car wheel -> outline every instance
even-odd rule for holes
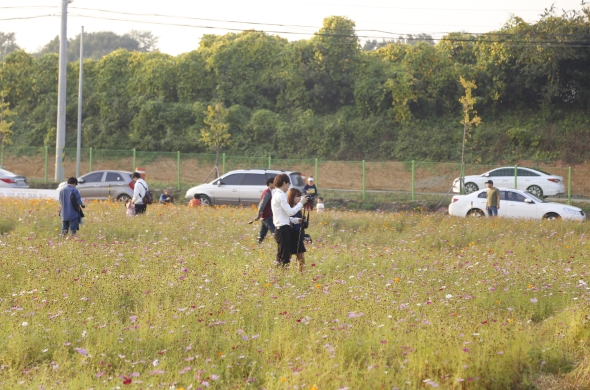
[[[528,192],[534,195],[539,198],[542,198],[543,196],[543,191],[540,187],[536,185],[532,185],[527,188],[527,192]]]
[[[464,185],[465,193],[465,194],[469,194],[479,190],[479,188],[476,184],[472,182],[469,182]]]
[[[472,209],[468,211],[467,216],[470,217],[485,217],[485,213],[482,210],[478,209]]]
[[[208,196],[204,195],[201,195],[200,197],[201,205],[204,206],[210,206],[212,204],[211,200]]]
[[[121,194],[115,199],[119,202],[125,202],[132,198],[127,194]]]
[[[560,215],[559,215],[556,213],[548,213],[542,217],[544,218],[542,219],[547,220],[556,220],[561,219]]]

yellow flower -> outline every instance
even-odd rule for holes
[[[529,289],[533,288],[533,285],[531,284],[529,285],[528,286]]]
[[[395,282],[399,282],[400,280],[397,276],[394,280]]]
[[[286,377],[281,377],[280,380],[281,382],[285,382],[286,381]]]
[[[316,286],[315,287],[319,289],[321,286],[321,284],[316,284]]]

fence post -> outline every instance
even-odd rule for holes
[[[181,172],[180,155],[180,151],[177,151],[177,189],[180,190],[181,188],[181,182],[180,184],[181,176]]]
[[[314,177],[316,185],[317,185],[318,181],[318,160],[319,159],[315,158],[315,177]]]
[[[89,172],[92,172],[93,158],[93,149],[91,146],[89,149]]]
[[[269,156],[268,159],[268,168],[270,171],[271,167],[271,156]]]
[[[133,166],[132,171],[135,172],[136,170],[137,165],[136,164],[136,150],[134,147],[133,152]]]
[[[47,185],[48,181],[48,147],[46,144],[45,149],[45,182]]]
[[[514,168],[514,189],[517,189],[517,165],[515,165]]]
[[[364,201],[366,197],[366,191],[365,172],[365,160],[362,160],[362,197]]]
[[[568,169],[568,205],[571,205],[571,179],[572,169],[570,166]]]
[[[413,202],[415,199],[415,162],[416,161],[412,160],[411,185],[411,198]]]
[[[225,167],[226,155],[224,152],[222,155],[222,174],[225,174]]]

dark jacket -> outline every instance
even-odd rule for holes
[[[71,185],[67,185],[59,192],[59,199],[61,207],[60,210],[60,216],[62,221],[71,221],[80,218],[80,207],[83,203],[79,192],[76,188]]]
[[[262,192],[258,209],[258,213],[257,218],[269,218],[273,216],[271,205],[272,194],[272,190],[268,188]],[[261,216],[262,213],[262,217]]]

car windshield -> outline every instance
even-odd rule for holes
[[[527,193],[527,196],[534,200],[535,202],[544,203],[548,203],[548,202],[530,193]]]

